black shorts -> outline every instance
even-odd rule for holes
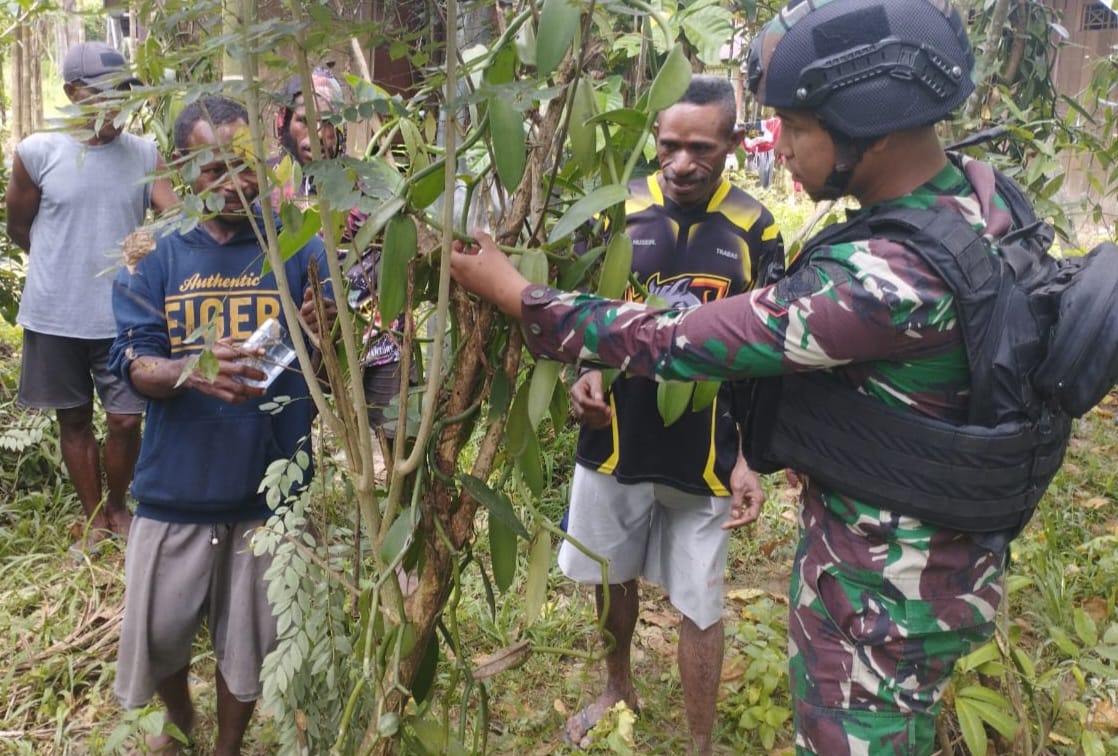
[[[23,347],[18,399],[25,406],[41,409],[71,409],[91,403],[95,389],[106,411],[115,414],[140,414],[145,410],[146,399],[134,391],[129,382],[108,371],[109,349],[114,339],[83,339],[44,334],[24,329]]]

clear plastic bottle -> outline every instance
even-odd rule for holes
[[[263,349],[263,354],[242,358],[242,362],[264,372],[266,377],[263,381],[251,380],[241,376],[237,379],[244,384],[256,387],[267,388],[296,357],[295,351],[286,341],[287,335],[286,330],[280,322],[274,318],[269,318],[261,324],[255,332],[241,345],[241,349],[253,351]]]

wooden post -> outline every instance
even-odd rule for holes
[[[41,16],[36,16],[30,28],[31,47],[29,49],[28,67],[29,71],[28,81],[30,109],[30,128],[28,133],[40,130],[43,126],[44,121],[42,87],[42,73],[41,60],[46,47],[45,43],[46,31],[46,19]]]
[[[13,88],[12,95],[13,115],[11,133],[13,142],[17,143],[30,133],[31,128],[28,77],[28,64],[29,30],[26,23],[22,23],[17,26],[13,48]]]
[[[240,80],[244,78],[244,72],[243,61],[230,55],[227,47],[222,57],[222,79],[227,81],[232,80]],[[222,31],[227,34],[241,28],[242,20],[239,14],[240,4],[233,2],[224,2],[222,13]]]

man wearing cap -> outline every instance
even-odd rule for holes
[[[593,361],[664,379],[772,377],[751,408],[748,457],[801,472],[800,529],[790,589],[790,678],[798,754],[932,754],[936,744],[935,721],[956,661],[992,636],[1010,541],[1024,525],[1061,460],[1070,424],[1036,406],[1037,415],[987,421],[989,393],[975,377],[990,367],[988,322],[974,316],[971,295],[1010,285],[1009,266],[992,240],[1031,226],[1036,218],[1015,187],[986,164],[944,151],[934,128],[972,93],[973,55],[958,13],[944,0],[796,0],[781,11],[756,37],[749,56],[750,90],[783,121],[774,150],[813,199],[853,196],[861,209],[809,239],[778,282],[737,297],[666,311],[529,285],[484,233],[476,233],[481,246],[452,253],[452,273],[460,284],[524,321],[527,348],[545,359]],[[918,217],[927,225],[897,236],[896,221]],[[1006,464],[1021,448],[1033,463]]]
[[[29,266],[17,321],[24,329],[19,399],[25,406],[55,410],[59,422],[61,454],[88,520],[83,547],[93,546],[109,533],[126,536],[131,518],[125,499],[139,448],[143,399],[107,370],[108,351],[116,332],[111,303],[112,275],[102,275],[120,259],[120,242],[143,222],[148,207],[158,212],[178,202],[168,178],[151,179],[164,167],[154,143],[124,132],[115,121],[118,111],[110,105],[115,94],[137,84],[120,52],[102,42],[85,42],[69,50],[63,61],[64,90],[71,103],[81,108],[81,118],[67,122],[65,129],[32,134],[17,146],[6,196],[8,236],[29,253]],[[92,400],[95,388],[105,409],[107,432],[103,449],[107,496],[102,492],[102,450],[94,433]]]

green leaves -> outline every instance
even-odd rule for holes
[[[429,159],[425,140],[419,128],[413,121],[402,119],[399,123],[401,136],[405,144],[405,148],[408,156],[409,164],[413,170],[421,170],[429,165]]]
[[[969,752],[977,756],[983,756],[987,753],[988,740],[984,726],[989,725],[1005,738],[1012,739],[1020,725],[1013,713],[1012,703],[998,692],[984,686],[972,685],[956,691],[954,701],[956,714]]]
[[[407,720],[407,729],[414,733],[415,742],[409,743],[409,748],[403,749],[407,752],[430,754],[444,754],[448,756],[465,756],[469,753],[457,739],[450,733],[446,722],[439,721],[437,717],[430,712],[424,716],[413,716]],[[423,700],[426,696],[421,697],[417,695],[417,700]],[[432,642],[431,646],[437,647],[437,643]]]
[[[677,44],[671,51],[653,82],[649,91],[648,104],[648,109],[653,112],[659,111],[676,103],[683,94],[690,82],[692,72],[690,63],[684,53],[682,45]]]
[[[521,255],[517,265],[518,270],[531,284],[547,284],[549,280],[549,266],[546,254],[541,249],[533,248],[526,251]]]
[[[570,102],[571,113],[568,128],[568,136],[572,157],[582,172],[588,175],[592,173],[595,164],[596,152],[596,128],[594,124],[588,124],[587,120],[596,114],[596,104],[592,83],[587,79],[580,79],[574,86],[574,92]]]
[[[699,381],[694,384],[694,389],[692,397],[691,410],[697,412],[704,410],[712,405],[719,392],[721,385],[721,381]]]
[[[517,540],[516,533],[499,518],[490,515],[488,522],[488,527],[491,561],[494,581],[499,591],[503,593],[508,590],[514,578],[516,569]]]
[[[418,247],[416,226],[410,216],[395,216],[389,221],[385,234],[378,285],[379,308],[382,322],[391,323],[403,310],[406,296],[408,264],[416,257]]]
[[[1095,646],[1098,642],[1098,629],[1096,623],[1088,613],[1082,609],[1077,607],[1073,612],[1072,616],[1074,629],[1079,639],[1086,647],[1091,648]]]
[[[446,167],[445,160],[440,160],[419,176],[411,183],[410,194],[411,203],[417,209],[423,209],[432,204],[443,192],[445,183]]]
[[[527,540],[530,536],[513,509],[509,499],[504,494],[494,491],[483,481],[467,474],[458,476],[458,481],[469,495],[489,512],[488,528],[493,576],[499,591],[504,592],[509,588],[515,575],[516,565],[517,537]]]
[[[620,299],[628,287],[630,274],[632,266],[633,246],[630,237],[624,233],[614,233],[610,240],[602,266],[597,291],[598,295],[611,299]]]
[[[533,434],[528,437],[524,451],[516,459],[516,465],[525,484],[533,496],[540,496],[543,492],[544,479],[542,457],[538,437]]]
[[[271,510],[275,510],[291,495],[293,488],[303,482],[306,470],[310,465],[310,458],[305,450],[299,450],[293,459],[282,458],[272,461],[268,466],[258,488],[258,493],[265,493],[266,502]]]
[[[528,389],[527,407],[529,423],[533,429],[537,429],[542,419],[548,412],[562,367],[561,363],[549,360],[541,360],[535,365]]]
[[[390,527],[381,545],[380,551],[382,560],[387,564],[394,564],[402,557],[411,542],[411,536],[418,518],[415,518],[411,506],[399,513]]]
[[[613,205],[625,202],[628,198],[629,194],[627,187],[623,184],[611,184],[597,188],[574,203],[552,229],[548,237],[550,242],[556,242],[568,236],[593,217]]]
[[[733,36],[732,17],[719,0],[698,0],[687,5],[678,16],[682,31],[694,48],[699,59],[709,65],[720,65],[721,49],[725,42]]]
[[[580,3],[576,0],[544,0],[539,21],[539,30],[536,41],[536,63],[539,77],[544,80],[553,73],[570,48],[577,32],[580,15]]]
[[[681,417],[691,404],[694,384],[674,381],[657,383],[657,408],[665,426],[671,426]]]
[[[528,391],[522,385],[518,390],[514,399],[507,418],[505,428],[508,453],[514,457],[518,457],[523,454],[534,434],[534,429],[529,421],[530,414],[528,410]]]
[[[493,55],[485,74],[485,81],[496,88],[487,97],[488,125],[497,172],[503,186],[510,192],[514,191],[522,179],[526,161],[526,141],[524,125],[524,114],[515,107],[515,88],[500,86],[513,81],[515,73],[516,51],[511,44],[500,49]]]
[[[529,551],[529,562],[525,593],[525,604],[524,621],[525,625],[531,625],[538,619],[546,598],[546,589],[552,561],[551,538],[547,530],[542,527],[537,526]]]
[[[281,260],[287,261],[314,237],[321,227],[321,216],[317,208],[309,207],[300,213],[293,203],[285,203],[280,210],[284,224],[278,235],[278,247]],[[262,270],[262,276],[271,270],[266,258]]]
[[[217,378],[219,371],[219,364],[217,358],[208,347],[203,352],[199,354],[195,368],[208,381],[213,382]],[[185,370],[176,383],[176,388],[184,381],[188,374]]]
[[[541,411],[538,405],[530,411],[529,402],[542,402],[542,396],[533,400],[531,396],[531,385],[521,385],[513,401],[505,426],[508,453],[513,457],[515,464],[525,484],[534,495],[540,495],[543,488],[543,470],[538,436],[531,419],[534,413],[546,412],[546,404]],[[537,391],[543,393],[543,385]]]
[[[572,261],[563,261],[559,263],[559,273],[557,281],[557,289],[570,290],[578,288],[584,288],[583,283],[588,271],[597,263],[606,250],[605,245],[598,245],[586,251]]]
[[[489,511],[491,518],[499,520],[516,535],[526,540],[531,537],[515,513],[507,497],[494,491],[483,481],[468,474],[462,474],[456,478],[462,487],[472,498]]]
[[[515,191],[523,176],[526,160],[526,144],[524,128],[524,115],[514,107],[512,101],[498,93],[494,93],[488,100],[489,125],[494,156],[498,175],[504,188],[510,192]]]
[[[523,481],[533,495],[539,496],[543,491],[545,481],[543,459],[537,430],[544,417],[550,414],[554,427],[560,428],[569,411],[565,391],[556,391],[562,366],[559,362],[541,360],[536,363],[529,381],[520,387],[505,429],[509,438],[509,448],[514,450],[515,463]]]
[[[355,237],[353,244],[354,249],[364,251],[370,247],[374,239],[391,219],[397,215],[406,205],[406,201],[401,197],[393,197],[380,204],[376,210],[365,219]]]

